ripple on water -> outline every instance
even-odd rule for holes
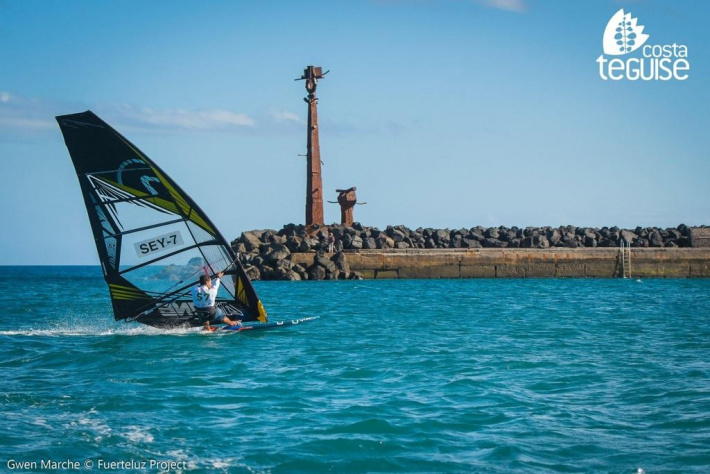
[[[67,301],[29,305],[42,310],[42,317],[16,318],[22,311],[0,295],[0,306],[10,311],[0,315],[0,402],[0,445],[15,458],[163,458],[187,461],[190,469],[223,472],[511,472],[635,472],[640,466],[647,472],[704,472],[710,464],[710,361],[710,282],[662,280],[630,285],[620,281],[570,280],[381,281],[256,284],[274,319],[321,315],[319,321],[271,332],[216,337],[189,331],[164,331],[113,322],[100,270],[72,270],[63,282],[60,270],[53,273],[58,288],[70,288],[79,271],[86,294],[68,292]],[[40,273],[31,282],[38,299],[42,294]]]

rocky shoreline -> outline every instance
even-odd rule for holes
[[[633,230],[614,227],[595,228],[574,226],[510,228],[503,226],[486,228],[478,226],[468,229],[446,229],[418,228],[413,230],[403,226],[389,226],[384,230],[355,223],[350,227],[342,225],[320,226],[308,229],[303,225],[289,224],[278,230],[254,230],[245,232],[231,243],[247,273],[252,280],[312,280],[357,279],[363,276],[357,272],[351,271],[344,251],[406,249],[467,249],[490,248],[532,249],[618,247],[624,242],[635,248],[679,248],[691,246],[691,228],[682,224],[675,228],[637,227]],[[292,262],[291,255],[298,253],[314,253],[312,265],[306,266]],[[328,252],[328,236],[331,232],[334,240],[332,252]]]

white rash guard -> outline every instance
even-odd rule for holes
[[[212,280],[212,288],[208,289],[206,285],[197,285],[192,288],[192,297],[194,306],[201,309],[214,306],[220,284],[220,279],[218,278]]]

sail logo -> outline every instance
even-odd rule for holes
[[[611,17],[603,33],[603,54],[597,58],[600,77],[604,80],[656,81],[685,80],[689,77],[690,64],[688,60],[688,49],[686,45],[676,43],[661,45],[654,45],[646,43],[651,35],[644,33],[645,26],[639,24],[638,19],[621,9]]]
[[[173,317],[177,316],[181,317],[190,316],[194,313],[194,307],[191,302],[185,301],[180,301],[169,305],[163,304],[158,308],[159,312],[162,316],[169,317]]]
[[[185,244],[179,231],[174,232],[162,235],[146,240],[140,242],[134,243],[134,247],[139,258],[145,257]]]

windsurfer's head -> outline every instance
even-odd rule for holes
[[[207,275],[200,275],[200,277],[199,281],[201,285],[206,285],[212,282],[209,276]]]

